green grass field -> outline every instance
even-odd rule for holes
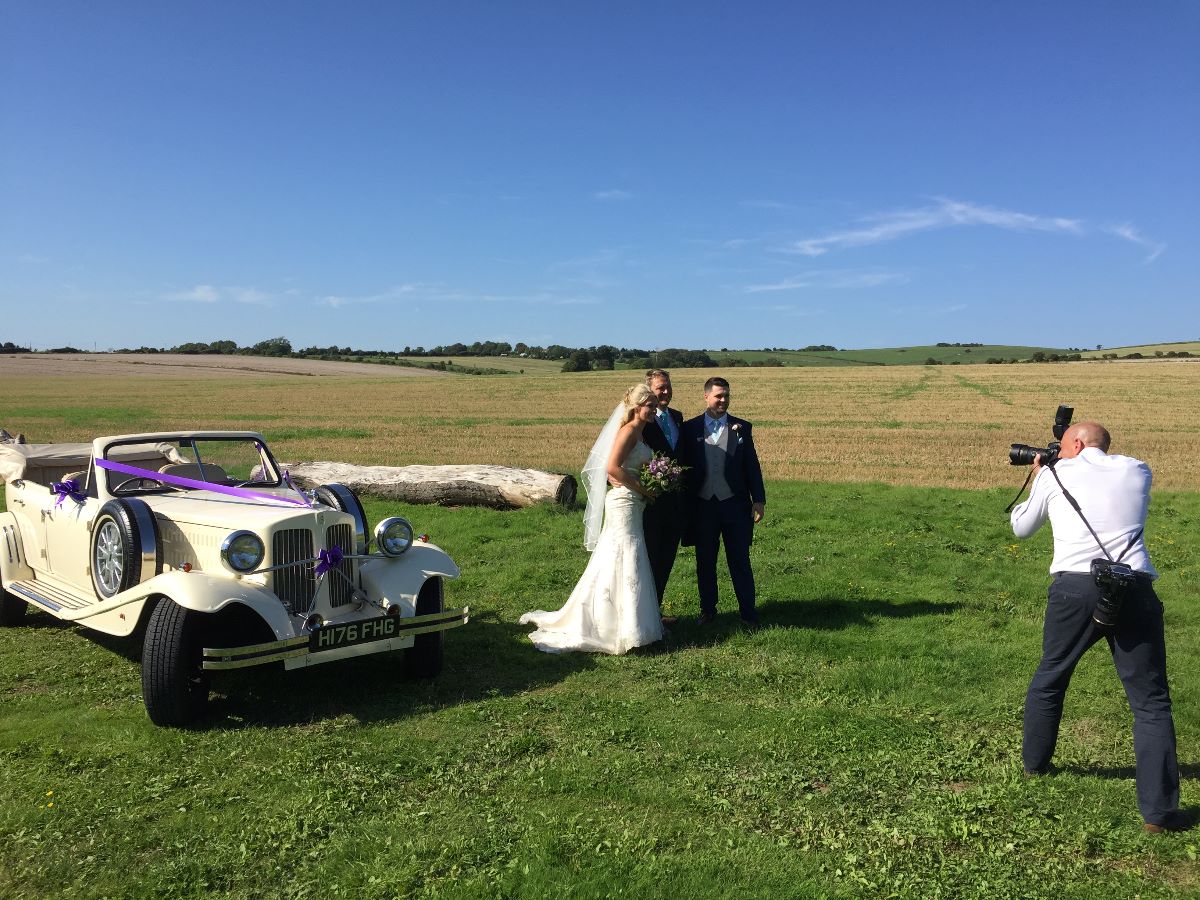
[[[846,349],[835,351],[800,351],[732,350],[710,351],[710,355],[720,362],[736,358],[750,363],[775,358],[789,366],[811,366],[820,367],[843,366],[924,365],[929,358],[943,364],[977,364],[986,362],[990,358],[1024,361],[1029,359],[1037,352],[1064,354],[1069,351],[1059,348],[1001,345],[983,345],[974,347],[917,346],[898,348]]]
[[[195,731],[156,730],[143,712],[135,648],[31,612],[26,626],[0,632],[0,758],[6,788],[0,803],[0,897],[608,897],[1188,897],[1200,888],[1196,835],[1143,836],[1135,804],[1129,715],[1110,660],[1097,648],[1084,659],[1069,697],[1055,775],[1031,781],[1020,776],[1020,711],[1026,683],[1038,659],[1049,535],[1017,544],[1002,512],[1010,492],[771,482],[768,511],[753,548],[765,631],[741,634],[727,582],[722,581],[722,616],[712,631],[697,628],[692,555],[684,550],[667,594],[668,611],[684,617],[663,644],[622,658],[538,654],[515,623],[522,611],[559,605],[585,566],[578,512],[546,507],[510,512],[366,503],[370,519],[404,513],[456,557],[465,575],[448,586],[448,602],[472,606],[472,623],[447,635],[447,666],[436,682],[404,683],[395,658],[375,657],[293,673],[247,669],[218,683],[211,719]],[[1199,495],[1156,494],[1147,540],[1162,577],[1185,804],[1194,805],[1200,726]]]

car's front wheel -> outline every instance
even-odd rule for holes
[[[404,674],[410,678],[430,678],[439,674],[443,666],[444,646],[444,631],[440,630],[416,635],[412,647],[404,651]],[[444,611],[444,597],[442,579],[438,577],[432,577],[424,582],[418,594],[415,605],[415,615],[420,616]]]
[[[165,596],[157,604],[149,618],[144,641],[142,659],[142,677],[143,699],[150,718],[158,726],[186,726],[202,715],[208,703],[209,681],[201,666],[203,625],[205,614],[186,609]]]

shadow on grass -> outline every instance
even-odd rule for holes
[[[582,653],[547,654],[536,650],[525,637],[533,628],[502,619],[497,612],[473,613],[469,624],[445,633],[443,671],[434,679],[407,679],[403,672],[403,652],[381,653],[286,671],[281,663],[236,670],[209,673],[211,686],[209,709],[192,730],[215,730],[298,725],[351,716],[363,723],[386,722],[437,709],[520,693],[548,686],[595,665],[593,655]],[[77,628],[80,639],[87,639],[139,666],[142,649],[142,630],[124,639],[63,622],[47,615],[28,619],[37,628],[56,629]],[[660,652],[657,644],[644,652]]]
[[[958,602],[919,600],[903,601],[859,600],[840,598],[822,598],[815,600],[796,601],[768,604],[762,609],[764,623],[781,627],[833,630],[870,624],[879,619],[904,619],[925,616],[938,616],[950,614],[963,606]]]
[[[474,613],[469,625],[445,633],[443,671],[434,679],[406,679],[403,673],[403,653],[384,653],[333,662],[288,672],[279,665],[221,673],[214,681],[209,713],[197,726],[206,729],[231,729],[299,724],[350,716],[362,723],[388,722],[437,709],[522,693],[554,684],[595,664],[590,654],[543,654],[522,638],[532,629],[503,619],[495,612]]]
[[[210,673],[212,691],[208,712],[193,727],[200,730],[228,730],[308,724],[350,716],[362,723],[386,722],[433,710],[526,692],[549,686],[597,665],[595,655],[583,653],[548,654],[537,651],[525,638],[532,629],[502,618],[496,611],[474,613],[468,626],[445,633],[445,665],[438,678],[408,681],[403,674],[403,653],[374,654],[285,672],[281,664]],[[829,630],[871,625],[878,620],[943,615],[953,612],[961,604],[920,600],[905,602],[825,598],[767,603],[759,609],[763,627]],[[633,651],[635,655],[657,655],[688,647],[713,646],[744,633],[737,612],[727,612],[710,625],[700,626],[690,616],[671,627],[665,641]],[[80,628],[81,635],[137,664],[141,654],[141,634],[121,639]],[[44,627],[70,627],[46,615],[38,618]]]
[[[879,619],[904,619],[925,616],[939,616],[951,614],[964,604],[957,602],[919,600],[907,601],[857,600],[841,598],[822,598],[813,600],[774,601],[759,605],[760,629],[788,629],[833,630],[872,625]],[[671,629],[669,643],[690,646],[711,646],[747,631],[737,612],[719,612],[715,621],[706,625],[698,624],[695,616],[683,617]]]
[[[1065,765],[1056,769],[1058,771],[1079,776],[1085,776],[1109,779],[1130,780],[1135,779],[1136,771],[1133,765],[1115,766],[1097,766]],[[1196,780],[1200,779],[1200,763],[1182,763],[1178,765],[1180,779]]]

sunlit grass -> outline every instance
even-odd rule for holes
[[[698,629],[692,554],[684,550],[667,594],[667,611],[683,617],[664,645],[619,658],[537,654],[515,621],[522,611],[561,603],[585,564],[578,512],[549,507],[508,512],[366,503],[369,519],[402,513],[449,550],[464,570],[447,599],[473,607],[472,624],[447,635],[447,669],[434,683],[403,683],[394,660],[381,656],[293,673],[246,671],[221,681],[206,726],[189,732],[155,729],[142,709],[135,649],[31,613],[26,627],[0,631],[0,756],[0,896],[592,897],[931,896],[998,897],[1194,896],[1200,885],[1196,836],[1143,837],[1135,803],[1128,710],[1108,659],[1099,647],[1084,659],[1070,692],[1056,775],[1035,781],[1020,777],[1020,702],[1039,653],[1049,535],[1018,544],[1008,531],[1004,492],[770,482],[768,513],[752,548],[766,630],[743,635],[725,579],[717,627]],[[1185,804],[1194,805],[1195,744],[1200,733],[1200,614],[1193,601],[1200,584],[1200,497],[1159,494],[1147,537],[1162,578]]]

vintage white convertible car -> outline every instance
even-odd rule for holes
[[[441,670],[443,631],[468,622],[468,609],[444,609],[443,580],[460,574],[452,559],[399,517],[384,519],[370,535],[362,506],[352,492],[337,483],[302,492],[294,487],[257,432],[194,431],[101,437],[89,444],[0,445],[0,474],[6,482],[7,512],[0,513],[0,625],[20,625],[30,604],[59,618],[118,637],[142,632],[142,694],[151,720],[160,725],[186,725],[202,714],[209,697],[209,671],[281,662],[290,669],[366,654],[404,650],[404,671],[415,678],[435,675]]]

